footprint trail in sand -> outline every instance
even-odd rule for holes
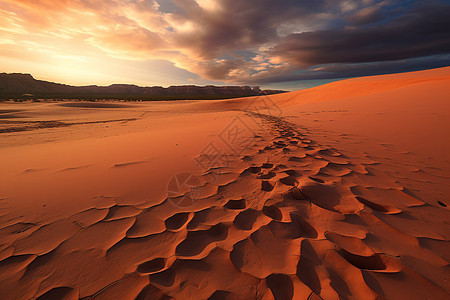
[[[170,103],[131,104],[120,112],[95,110],[89,120],[137,118],[144,110],[150,112],[136,121],[84,124],[78,115],[69,115],[66,110],[74,108],[43,104],[42,109],[70,116],[77,125],[8,133],[9,141],[1,141],[0,153],[12,158],[4,163],[11,169],[0,174],[12,187],[4,185],[0,197],[0,294],[2,299],[359,299],[450,299],[449,161],[442,129],[448,120],[448,94],[450,67],[430,71],[347,80],[307,90],[272,96],[271,100],[284,110],[280,116],[252,112],[248,107],[248,99]],[[236,118],[261,125],[248,141],[246,150],[230,156],[233,164],[214,165],[194,174],[187,170],[203,142]],[[177,182],[189,181],[189,189],[170,189],[170,195],[163,193],[174,170],[182,173]],[[52,140],[47,144],[31,144],[29,137]],[[169,118],[173,125],[165,131],[157,129],[166,127]],[[32,158],[27,149],[33,147]]]
[[[177,207],[167,200],[157,205],[148,207],[117,204],[114,198],[100,198],[96,206],[71,217],[41,226],[17,222],[1,229],[2,247],[0,291],[8,291],[10,299],[40,298],[139,299],[233,299],[237,297],[243,299],[382,299],[428,298],[446,299],[450,288],[448,278],[449,232],[420,229],[421,211],[426,210],[435,214],[447,214],[409,193],[393,178],[373,178],[379,171],[379,164],[364,157],[360,161],[348,157],[335,149],[320,145],[302,135],[295,125],[279,117],[247,112],[252,117],[261,120],[271,134],[255,137],[253,145],[236,166],[210,169],[199,175],[203,185],[212,185],[211,192],[188,207]],[[397,226],[401,219],[416,221],[414,227]],[[217,180],[207,183],[212,173],[227,179],[219,185]],[[86,267],[81,267],[87,262],[96,262]]]

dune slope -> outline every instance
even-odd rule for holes
[[[17,128],[0,133],[0,155],[3,167],[0,172],[0,294],[2,299],[405,299],[449,299],[450,205],[449,121],[450,67],[433,70],[346,80],[307,90],[271,96],[214,101],[152,103],[119,105],[61,105],[56,103],[0,104],[1,128]]]

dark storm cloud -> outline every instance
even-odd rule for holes
[[[354,14],[344,17],[344,20],[348,22],[350,25],[359,26],[373,23],[383,19],[384,18],[383,13],[385,13],[385,10],[383,6],[370,6],[372,7],[367,7],[360,10]]]
[[[302,18],[306,21],[314,14],[322,11],[327,3],[323,0],[310,1],[306,0],[283,0],[279,1],[267,0],[254,1],[226,0],[216,1],[219,9],[212,11],[203,10],[194,0],[172,0],[182,10],[174,10],[177,17],[192,22],[198,26],[197,31],[190,33],[185,33],[177,37],[177,44],[182,47],[191,47],[195,49],[196,54],[206,59],[214,58],[230,51],[243,49],[278,40],[277,27],[281,24],[296,19]]]
[[[300,66],[306,66],[335,63],[358,63],[395,60],[438,54],[450,53],[450,5],[444,4],[434,4],[421,7],[386,24],[367,27],[356,27],[315,31],[289,35],[271,50],[271,54],[282,58]]]
[[[0,13],[6,22],[0,33],[0,43],[13,43],[16,48],[22,47],[22,40],[27,41],[26,46],[32,46],[57,55],[59,42],[71,41],[84,47],[94,47],[108,56],[130,60],[162,59],[168,61],[205,79],[222,82],[245,83],[265,83],[291,80],[337,78],[408,71],[449,65],[450,43],[450,1],[426,0],[224,0],[0,0]],[[86,53],[81,51],[78,55],[82,57]]]
[[[174,13],[180,19],[194,23],[198,29],[189,33],[183,32],[174,39],[177,46],[188,49],[197,57],[198,61],[192,64],[192,70],[209,79],[239,82],[267,82],[299,77],[304,79],[337,78],[398,72],[444,66],[448,63],[448,59],[439,56],[450,52],[450,3],[438,1],[412,1],[408,0],[388,1],[375,0],[305,1],[286,0],[282,1],[265,0],[255,1],[216,0],[217,8],[211,11],[205,9],[194,0],[170,0],[179,7]],[[268,59],[259,64],[251,61],[237,54],[238,50],[253,51],[255,55],[262,55]],[[311,71],[314,66],[326,71]],[[259,46],[267,46],[269,50],[259,50]]]
[[[308,69],[298,69],[292,68],[288,70],[284,70],[278,73],[267,74],[263,76],[251,78],[245,82],[248,84],[282,82],[307,80],[326,79],[357,77],[363,76],[415,71],[446,66],[450,66],[450,55],[440,55],[400,60],[390,61],[376,62],[357,64],[335,64],[318,67],[315,66]]]

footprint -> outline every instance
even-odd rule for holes
[[[314,239],[318,237],[318,233],[313,226],[306,221],[303,217],[296,214],[291,213],[290,215],[292,222],[296,224],[300,229],[302,233],[302,237]]]
[[[268,226],[270,230],[276,237],[288,239],[296,239],[301,238],[303,234],[301,229],[296,223],[292,222],[280,222],[273,220],[268,225]]]
[[[251,230],[257,218],[260,214],[260,211],[259,211],[252,209],[248,209],[239,213],[235,218],[233,222],[233,223],[238,229],[245,230]]]
[[[291,188],[285,195],[286,196],[289,198],[296,200],[307,200],[307,198],[302,192],[299,188],[293,187],[295,188]]]
[[[316,270],[316,266],[321,264],[321,261],[316,252],[308,240],[303,240],[301,246],[301,255],[297,266],[297,270],[296,274],[298,278],[314,292],[320,294],[322,289],[321,285],[321,281]]]
[[[116,205],[108,209],[110,210],[104,220],[106,221],[110,221],[122,219],[132,217],[138,215],[142,210],[138,209],[133,206],[126,205],[122,206]]]
[[[296,178],[301,177],[301,174],[295,170],[294,170],[290,169],[292,170],[287,170],[283,171],[283,172],[292,177]]]
[[[170,287],[174,284],[175,280],[175,271],[171,268],[170,268],[166,270],[158,273],[153,274],[149,274],[150,282],[155,283],[161,285],[165,287]]]
[[[136,300],[156,299],[163,300],[167,300],[172,299],[172,298],[164,294],[162,291],[151,284],[148,284],[139,294],[136,298]]]
[[[251,173],[253,174],[257,174],[261,172],[261,167],[249,167],[247,170]]]
[[[283,148],[287,146],[286,143],[280,141],[276,141],[272,143],[274,144],[276,148]]]
[[[273,168],[274,165],[271,163],[264,163],[262,166],[262,168],[266,169],[270,169]]]
[[[294,287],[291,279],[288,275],[284,274],[270,274],[266,279],[267,285],[271,291],[273,295],[276,300],[289,300],[293,299],[294,291]]]
[[[298,184],[298,180],[297,182],[293,177],[289,176],[283,178],[282,177],[279,181],[285,185],[290,186],[296,186]]]
[[[155,258],[155,259],[145,262],[141,264],[137,267],[137,272],[141,273],[142,274],[148,274],[157,272],[165,268],[166,263],[166,259],[164,258]]]
[[[130,162],[120,163],[116,163],[112,166],[115,167],[124,167],[134,165],[145,163],[147,161],[136,161],[134,162]]]
[[[79,295],[79,294],[78,290],[76,290],[70,287],[58,287],[50,290],[45,293],[36,299],[38,300],[42,300],[61,299],[78,299]]]
[[[282,164],[278,164],[274,169],[274,171],[281,170],[281,169],[285,169],[288,167],[286,165]]]
[[[401,212],[401,210],[396,208],[383,205],[377,204],[368,200],[364,198],[359,196],[355,196],[356,199],[360,202],[374,210],[377,211],[385,213],[396,213]]]
[[[301,190],[308,200],[318,206],[327,210],[336,212],[337,211],[335,207],[342,203],[342,196],[337,189],[336,185],[327,185],[314,182],[311,182],[304,186],[303,186]]]
[[[225,205],[228,209],[237,210],[241,209],[245,209],[246,207],[245,199],[241,199],[239,200],[229,200]]]
[[[228,235],[228,228],[224,224],[220,223],[213,226],[209,229],[205,230],[193,231],[188,232],[186,239],[184,240],[177,246],[175,251],[177,255],[186,256],[194,256],[199,254],[210,244],[214,242],[221,241],[226,239]]]
[[[194,213],[194,216],[187,225],[187,229],[190,230],[196,229],[198,226],[204,222],[212,210],[212,208],[211,207]]]
[[[238,299],[238,298],[234,296],[231,292],[222,290],[217,290],[207,299],[210,300],[227,300]]]
[[[174,215],[165,220],[165,224],[167,229],[170,230],[177,230],[181,228],[187,222],[189,217],[189,213],[178,213]]]
[[[274,189],[274,185],[271,182],[263,180],[261,186],[261,190],[264,191],[269,192],[273,190]]]
[[[440,201],[437,201],[437,203],[443,207],[447,207],[448,206],[444,203]]]
[[[62,169],[56,172],[64,172],[77,170],[90,167],[90,165],[82,165],[84,166],[71,167],[67,167],[69,168]]]
[[[273,205],[269,206],[264,206],[262,210],[263,213],[267,216],[273,219],[278,221],[282,220],[283,215],[282,214],[281,210],[277,207]]]
[[[325,183],[325,181],[319,178],[314,177],[310,176],[308,176],[310,179],[320,183]]]
[[[343,249],[342,248],[339,252],[341,256],[351,264],[356,267],[360,269],[365,270],[377,271],[387,273],[396,273],[402,270],[401,264],[395,258],[382,254],[377,253],[370,256],[364,256],[353,254]]]
[[[271,179],[276,176],[276,173],[271,171],[268,172],[268,173],[260,175],[256,178],[260,179]]]
[[[296,162],[303,162],[303,160],[306,156],[306,155],[305,153],[303,157],[293,156],[288,159],[289,161]]]

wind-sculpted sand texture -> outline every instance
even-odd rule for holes
[[[101,138],[78,139],[66,149],[76,149],[76,143],[89,143],[99,151],[106,147],[116,154],[104,160],[93,159],[85,152],[69,160],[78,167],[69,167],[65,161],[49,163],[50,173],[28,158],[24,163],[38,167],[19,173],[1,175],[10,184],[24,179],[23,189],[30,188],[41,207],[42,191],[34,185],[55,188],[55,193],[45,195],[60,197],[49,204],[52,214],[39,207],[39,213],[16,211],[13,200],[21,195],[2,185],[0,228],[0,293],[2,299],[323,299],[448,299],[450,291],[450,230],[448,157],[438,152],[430,160],[420,151],[405,151],[402,144],[381,144],[376,140],[366,140],[357,134],[339,131],[332,125],[316,125],[319,121],[327,124],[328,114],[313,114],[312,119],[298,117],[307,112],[292,94],[262,98],[279,107],[281,114],[272,114],[268,111],[247,109],[246,100],[188,103],[181,108],[196,116],[176,115],[183,128],[199,122],[199,115],[208,121],[209,131],[196,131],[191,143],[205,145],[235,116],[247,124],[257,124],[246,133],[247,148],[238,152],[227,152],[233,163],[215,164],[201,170],[180,163],[201,158],[206,155],[180,137],[176,139],[189,158],[161,154],[167,151],[164,136],[156,136],[148,150],[142,140],[144,134],[135,128],[154,122],[144,118],[122,125],[137,131],[116,137],[134,149],[120,148],[112,139],[104,146],[94,143]],[[169,183],[171,175],[187,171],[176,179],[190,182],[190,189],[174,191],[170,185],[158,183],[155,173]],[[350,109],[343,121],[371,127],[372,123],[360,124]],[[94,184],[63,185],[84,175]],[[146,150],[160,153],[162,161],[143,159]],[[438,97],[448,91],[450,72],[447,68],[447,80],[442,80]],[[109,185],[96,176],[105,176],[114,183]],[[442,118],[447,112],[440,110],[437,118]],[[417,105],[416,112],[420,119],[421,108]],[[122,181],[124,187],[111,188]],[[172,135],[182,130],[175,126]],[[427,128],[442,133],[442,128]],[[62,145],[74,141],[58,141]],[[142,153],[135,149],[141,144]]]

